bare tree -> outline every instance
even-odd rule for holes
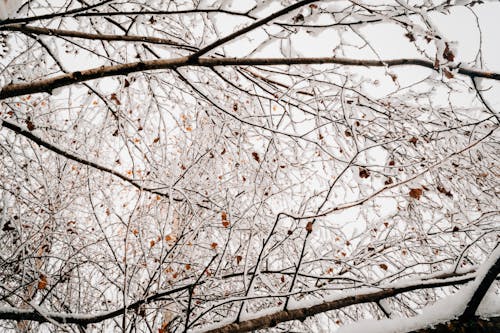
[[[490,48],[493,33],[484,22],[491,13],[500,13],[499,3],[479,0],[243,1],[118,1],[114,0],[8,1],[1,3],[0,40],[0,326],[4,331],[242,332],[265,329],[327,332],[363,319],[408,318],[458,290],[465,295],[459,309],[437,322],[436,330],[473,325],[477,330],[496,331],[500,321],[481,307],[481,300],[498,291],[499,255],[498,187],[498,113],[494,95],[499,93],[500,71],[493,71],[498,54]],[[457,43],[444,27],[460,22],[472,34],[472,41]]]

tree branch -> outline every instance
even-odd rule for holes
[[[341,308],[352,305],[376,301],[403,293],[423,289],[443,287],[447,286],[464,284],[475,279],[473,274],[463,275],[459,273],[455,273],[447,279],[436,278],[431,280],[421,280],[405,286],[391,287],[381,287],[372,292],[344,297],[336,300],[321,303],[308,308],[302,308],[291,310],[281,311],[254,319],[237,323],[230,324],[210,331],[211,333],[220,332],[245,332],[262,328],[272,327],[281,322],[293,320],[301,320],[319,313]],[[14,320],[16,321],[27,320],[39,322],[47,322],[47,318],[61,323],[65,323],[85,325],[96,323],[122,315],[125,307],[102,313],[90,314],[83,314],[46,312],[42,315],[34,310],[22,309],[7,307],[0,307],[0,320]],[[145,304],[160,300],[165,296],[183,291],[190,290],[196,283],[185,285],[171,290],[160,292],[133,303],[126,307],[129,310],[134,310]]]
[[[459,320],[466,321],[472,319],[475,315],[476,311],[489,288],[496,278],[500,272],[500,255],[498,255],[495,263],[490,267],[471,298],[468,303],[464,312],[459,318]],[[500,248],[496,252],[500,253]]]
[[[119,172],[107,167],[80,157],[62,149],[52,144],[45,141],[39,137],[15,124],[4,120],[0,120],[0,127],[4,127],[32,141],[38,145],[43,147],[57,154],[75,162],[88,166],[116,177],[128,183],[138,189],[142,191],[148,192],[162,197],[169,198],[169,194],[150,188],[144,186],[132,178],[126,176]],[[184,199],[174,197],[172,200],[179,202],[184,202]],[[198,203],[197,204],[200,208],[211,209]]]
[[[37,35],[46,35],[60,37],[68,37],[85,39],[90,40],[120,41],[123,42],[137,42],[155,44],[174,46],[196,52],[197,48],[187,45],[178,43],[169,39],[157,37],[110,34],[96,34],[70,30],[56,29],[15,24],[2,27],[0,27],[0,31],[18,31],[26,34],[27,33]]]
[[[273,327],[279,323],[294,320],[302,320],[320,313],[343,308],[348,306],[365,303],[376,302],[382,299],[395,296],[402,293],[423,289],[443,287],[453,285],[463,284],[474,280],[470,276],[458,279],[454,278],[441,281],[432,280],[428,281],[421,281],[418,283],[400,287],[386,288],[382,288],[379,291],[357,294],[307,307],[280,311],[253,319],[227,325],[214,329],[203,332],[205,333],[238,333]]]
[[[281,65],[332,64],[348,66],[377,67],[388,67],[413,65],[435,70],[434,65],[431,61],[420,59],[367,60],[361,60],[345,58],[329,57],[307,58],[207,58],[190,59],[186,57],[179,58],[154,60],[93,68],[88,70],[78,71],[28,83],[11,84],[4,86],[0,92],[0,100],[23,95],[43,92],[50,93],[55,89],[74,84],[101,78],[122,75],[150,70],[173,69],[189,66],[207,67],[228,66],[256,66],[265,65],[272,66]],[[450,67],[450,70],[457,70],[460,74],[475,78],[486,78],[500,81],[500,73],[488,72],[475,69],[459,67]]]

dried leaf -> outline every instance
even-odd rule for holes
[[[410,42],[415,42],[416,40],[412,32],[409,32],[405,34],[406,35],[404,36],[408,38]]]
[[[450,79],[454,78],[454,77],[453,73],[446,69],[446,68],[442,70],[444,71],[443,72],[446,78]]]
[[[237,264],[239,264],[241,262],[242,258],[242,256],[238,255],[237,254],[236,259]]]
[[[369,178],[370,174],[369,170],[364,168],[359,168],[359,177],[362,178]]]
[[[451,50],[448,43],[445,43],[445,48],[443,52],[443,58],[444,58],[449,61],[452,62],[454,61],[455,56]]]
[[[35,129],[35,125],[34,124],[31,120],[29,116],[28,118],[25,122],[28,130],[31,131],[33,131]]]
[[[224,221],[225,220],[227,220],[227,213],[224,211],[222,211],[221,215],[221,219]]]
[[[380,268],[384,270],[387,270],[388,268],[389,267],[385,264],[383,263],[379,265]]]
[[[407,141],[411,143],[415,145],[416,145],[418,141],[418,138],[414,137],[411,138]]]
[[[453,197],[452,193],[444,188],[443,186],[439,185],[438,187],[437,185],[437,190],[441,193],[442,193],[449,197]]]
[[[154,240],[151,240],[150,243],[150,247],[154,247],[156,243]]]
[[[260,162],[260,158],[258,153],[256,152],[252,152],[252,156],[254,159],[255,160],[258,162]]]
[[[294,23],[303,22],[305,18],[304,18],[303,14],[300,14],[299,12],[299,14],[294,17],[293,16],[293,21]]]
[[[214,243],[211,243],[211,247],[212,249],[216,249],[218,245],[216,242],[212,242]]]
[[[313,231],[313,224],[312,222],[308,222],[306,226],[306,230],[309,234],[310,233]]]
[[[47,277],[45,275],[41,274],[40,275],[39,280],[37,285],[37,289],[42,290],[46,288],[48,283],[47,281]]]
[[[110,97],[110,99],[114,102],[115,102],[116,105],[121,105],[121,103],[116,94],[117,93],[112,93]]]
[[[225,220],[224,221],[223,219],[222,224],[225,228],[229,227],[230,223],[229,221]]]
[[[409,191],[409,196],[414,199],[419,200],[423,193],[423,190],[420,188],[414,188]]]

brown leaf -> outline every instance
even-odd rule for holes
[[[408,141],[413,144],[416,145],[418,141],[418,138],[414,137],[413,137],[408,140]]]
[[[238,105],[239,104],[235,103],[233,105],[233,111],[236,112],[238,111]]]
[[[222,224],[225,228],[229,227],[230,223],[229,221],[225,220],[224,221],[223,219]]]
[[[116,105],[121,105],[121,103],[116,94],[117,93],[112,93],[110,97],[111,100],[115,102]]]
[[[238,255],[237,254],[236,259],[237,264],[239,264],[241,262],[242,258],[242,256]]]
[[[256,152],[252,152],[252,156],[254,159],[255,160],[258,162],[260,162],[260,158],[258,153]]]
[[[410,42],[412,42],[416,41],[416,40],[412,32],[409,32],[405,34],[405,38],[406,37],[408,38]]]
[[[303,22],[305,18],[304,17],[303,15],[299,13],[299,14],[294,17],[293,18],[293,22],[296,23],[303,21],[301,22]]]
[[[214,243],[211,243],[211,247],[212,249],[216,249],[218,245],[216,242],[212,242]]]
[[[31,131],[33,131],[35,129],[35,125],[34,124],[31,120],[29,116],[28,118],[25,122],[28,130]]]
[[[454,77],[453,73],[446,69],[446,68],[442,70],[444,71],[443,72],[446,78],[450,79],[454,78]]]
[[[312,222],[308,222],[306,226],[306,230],[309,234],[310,233],[313,231],[313,224]]]
[[[445,50],[443,52],[443,57],[447,60],[453,63],[455,56],[451,50],[448,43],[445,43]]]
[[[225,220],[227,220],[227,213],[224,211],[222,211],[221,215],[221,219],[224,221]]]
[[[420,188],[414,188],[416,189],[411,189],[409,192],[410,197],[415,199],[418,200],[419,200],[423,193],[423,190]]]
[[[153,143],[156,143],[160,141],[160,139],[161,138],[157,137],[153,140]]]
[[[438,187],[437,185],[437,190],[441,193],[442,193],[449,197],[453,197],[452,193],[444,188],[443,186],[439,185]]]
[[[388,177],[385,181],[384,183],[385,185],[389,185],[393,184],[393,179],[390,177]]]
[[[359,168],[359,174],[360,178],[368,178],[370,175],[370,173],[368,169],[363,168]]]
[[[460,230],[458,226],[454,226],[452,230],[452,232],[458,232]]]
[[[380,268],[384,270],[387,270],[388,268],[389,267],[385,264],[383,263],[379,265]]]
[[[41,274],[40,275],[39,280],[37,285],[37,289],[42,290],[46,288],[48,283],[47,281],[47,277],[45,275]]]

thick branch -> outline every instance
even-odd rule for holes
[[[228,325],[208,332],[245,332],[262,328],[274,327],[278,323],[297,319],[301,320],[319,313],[341,308],[352,305],[376,301],[403,293],[422,289],[433,288],[464,284],[473,280],[475,276],[471,275],[460,276],[458,272],[452,277],[445,279],[422,280],[405,286],[381,288],[375,291],[346,297],[328,302],[321,303],[308,308],[301,308],[293,310],[282,311],[255,319]],[[8,307],[0,307],[0,320],[27,320],[39,322],[47,322],[47,318],[62,323],[69,323],[85,325],[101,322],[105,320],[120,316],[124,313],[124,307],[108,312],[92,314],[72,314],[48,312],[44,312],[43,315],[34,310],[21,309]],[[142,300],[137,301],[127,306],[126,309],[131,310],[137,309],[142,305],[163,299],[164,296],[187,290],[195,285],[195,283],[152,295]]]
[[[464,321],[472,319],[475,315],[476,311],[489,288],[496,278],[500,272],[500,256],[498,256],[495,263],[491,266],[486,274],[475,291],[473,295],[468,303],[464,312],[459,318],[460,320]]]
[[[172,69],[189,66],[207,67],[228,66],[253,66],[266,65],[270,66],[283,65],[328,64],[334,64],[347,66],[380,67],[406,66],[411,65],[423,67],[434,70],[434,64],[430,61],[419,59],[368,60],[361,60],[345,58],[329,57],[307,58],[207,58],[191,59],[187,56],[173,59],[164,59],[130,63],[110,66],[103,66],[87,70],[74,72],[28,83],[12,84],[4,86],[0,93],[0,100],[23,95],[43,92],[50,93],[55,89],[62,87],[95,79],[151,70]],[[474,78],[478,77],[491,79],[500,81],[500,73],[487,72],[468,68],[457,68],[451,67],[450,70],[457,69],[460,74]]]
[[[321,303],[310,307],[289,310],[285,310],[263,316],[253,319],[236,323],[229,324],[212,330],[207,331],[204,333],[234,333],[247,332],[276,326],[279,323],[294,320],[304,320],[308,317],[329,311],[343,308],[349,306],[358,304],[374,302],[403,293],[421,289],[442,287],[452,285],[464,284],[474,279],[470,277],[464,277],[464,278],[439,281],[433,280],[405,286],[401,287],[385,288],[378,291],[350,296],[343,298]]]

